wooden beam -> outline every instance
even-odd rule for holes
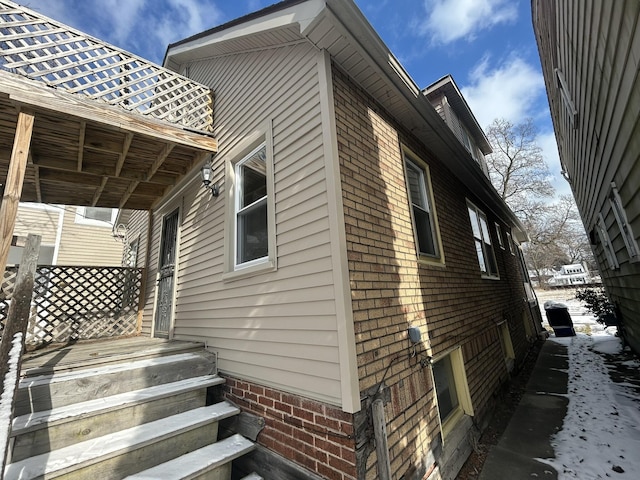
[[[4,400],[9,401],[3,407],[9,406],[8,415],[0,416],[0,422],[5,423],[0,427],[0,431],[9,432],[11,428],[14,406],[20,378],[22,355],[30,314],[36,268],[41,240],[40,236],[29,234],[23,253],[18,272],[10,306],[0,345],[0,393]],[[5,463],[7,457],[8,439],[1,439],[0,444],[4,444],[4,448],[0,449],[0,471],[4,471]]]
[[[148,171],[145,180],[146,181],[153,177],[164,161],[169,155],[175,146],[175,144],[166,144]],[[133,193],[138,186],[141,182],[137,181],[131,183],[124,194],[119,206],[122,209]]]
[[[95,207],[105,187],[108,180],[108,178],[107,177],[103,177],[100,185],[96,190],[93,197],[91,204],[92,207]]]
[[[122,150],[119,156],[118,161],[116,165],[115,176],[119,177],[121,172],[129,150],[131,144],[134,136],[132,133],[127,133],[123,146]]]
[[[117,107],[106,105],[79,94],[74,94],[48,87],[43,82],[32,81],[6,71],[0,70],[0,93],[8,94],[9,98],[21,105],[29,106],[34,109],[40,108],[56,112],[67,112],[71,116],[87,121],[110,126],[119,130],[139,134],[165,142],[169,142],[211,152],[217,152],[218,146],[216,140],[208,135],[193,132],[172,124],[137,113],[127,112]]]
[[[80,172],[82,171],[83,160],[84,154],[84,147],[86,132],[86,122],[82,121],[80,123],[79,141],[77,163],[77,171]]]
[[[26,167],[32,135],[35,116],[31,112],[21,111],[18,115],[13,147],[4,193],[0,207],[0,279],[4,278],[4,274],[11,244],[19,202],[21,197]]]

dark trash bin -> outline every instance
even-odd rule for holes
[[[572,320],[569,313],[567,305],[559,302],[551,301],[544,302],[545,313],[549,324],[553,329],[556,337],[562,337],[575,336],[576,334],[574,329]]]

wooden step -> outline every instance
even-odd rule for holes
[[[13,422],[11,435],[14,439],[11,461],[17,461],[64,447],[138,425],[150,422],[205,405],[206,397],[206,388],[224,383],[224,379],[214,375],[208,375],[124,393],[16,417]]]
[[[143,337],[132,337],[130,338],[102,339],[93,341],[83,341],[72,345],[61,347],[52,347],[25,353],[22,364],[21,377],[27,377],[72,371],[89,367],[115,363],[127,363],[131,361],[182,353],[191,353],[203,350],[203,343],[178,341],[162,339],[154,339]]]
[[[203,447],[215,441],[217,437],[218,420],[240,413],[237,408],[226,401],[217,404],[192,410],[176,415],[76,444],[9,464],[5,469],[3,480],[15,480],[31,478],[49,479],[63,477],[67,480],[84,480],[92,478],[103,480],[117,480],[156,465],[159,459],[172,459]]]
[[[24,378],[20,381],[15,408],[15,415],[19,416],[39,411],[48,410],[85,401],[172,382],[187,378],[215,373],[215,364],[212,357],[203,350],[201,353],[185,353],[146,359],[125,363],[108,364],[85,369]]]
[[[235,435],[208,446],[202,448],[133,475],[125,478],[129,480],[155,480],[159,479],[170,480],[196,479],[201,480],[222,480],[230,478],[231,472],[231,461],[256,448],[254,444],[239,434]]]

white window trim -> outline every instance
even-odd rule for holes
[[[496,222],[495,221],[495,226],[496,234],[498,239],[498,243],[501,249],[504,250],[505,250],[505,248],[502,236],[502,231],[500,225]]]
[[[438,406],[438,418],[443,439],[447,437],[465,415],[473,416],[474,412],[462,353],[462,348],[458,346],[446,351],[432,359],[432,365],[450,355],[451,364],[458,401],[458,405],[443,422],[440,418],[439,405]],[[431,377],[436,404],[438,404],[437,399],[438,398],[434,373],[431,367]]]
[[[515,256],[515,251],[513,245],[513,241],[512,234],[509,232],[505,232],[507,237],[507,243],[509,247],[509,250],[510,254]]]
[[[87,207],[80,206],[76,208],[75,221],[73,221],[77,224],[92,226],[113,228],[114,223],[119,209],[111,209],[111,221],[103,221],[94,219],[86,218],[85,213]]]
[[[225,226],[225,271],[222,276],[222,280],[234,280],[263,273],[277,269],[276,237],[275,204],[274,198],[275,192],[274,182],[272,126],[270,121],[265,128],[249,136],[237,147],[228,154],[225,166],[226,177],[225,184],[227,194],[226,201],[228,205]],[[236,165],[264,144],[266,148],[267,218],[268,240],[268,256],[237,265],[236,210],[237,201],[235,193],[236,179]]]
[[[416,253],[421,262],[439,265],[444,265],[444,256],[438,222],[429,167],[426,163],[419,159],[419,157],[407,147],[403,146],[402,153],[405,167],[405,185],[407,189],[407,194],[416,250]],[[420,251],[419,242],[417,233],[416,222],[413,211],[413,206],[409,189],[409,182],[408,173],[405,166],[407,162],[411,164],[417,169],[421,171],[424,181],[421,186],[422,192],[428,202],[430,219],[431,223],[432,237],[436,252],[434,255],[427,254]]]
[[[485,213],[474,204],[468,200],[467,201],[468,209],[474,210],[479,223],[477,225],[479,229],[482,241],[483,255],[485,263],[484,267],[487,271],[482,270],[483,265],[480,265],[480,260],[477,256],[477,253],[475,249],[475,243],[476,239],[472,229],[472,236],[474,243],[474,250],[480,269],[482,278],[497,280],[500,278],[499,270],[495,253],[493,242],[490,235],[489,221]],[[487,233],[489,236],[489,245],[491,245],[491,252],[496,269],[496,273],[493,274],[488,271],[487,258],[486,259],[487,253],[485,249],[486,242],[482,231],[482,227],[479,221],[481,215],[484,217],[487,228]],[[471,225],[471,219],[467,211],[467,216]]]
[[[630,224],[627,218],[626,212],[623,207],[621,198],[614,182],[611,185],[612,189],[610,198],[609,198],[611,206],[622,237],[624,241],[629,257],[630,261],[635,262],[640,261],[640,252]]]
[[[603,247],[604,253],[609,265],[610,269],[615,270],[619,268],[619,263],[616,256],[615,251],[611,242],[602,213],[599,212],[596,224],[596,229],[602,245]]]

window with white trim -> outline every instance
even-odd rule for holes
[[[267,181],[266,144],[262,143],[241,160],[235,164],[235,212],[234,217],[235,229],[235,259],[234,263],[236,268],[243,268],[267,261],[269,254],[269,240],[267,202]]]
[[[635,261],[639,260],[639,251],[637,243],[623,207],[621,199],[615,183],[612,183],[612,190],[609,200],[615,217],[626,247],[630,260]]]
[[[447,435],[464,415],[473,415],[473,410],[463,360],[461,348],[459,347],[451,352],[437,359],[432,365],[432,370],[437,399],[438,409],[443,436]]]
[[[474,238],[474,242],[477,256],[480,268],[484,276],[498,278],[498,270],[492,243],[490,236],[486,215],[474,205],[468,202],[468,211]]]
[[[509,253],[510,251],[511,255],[515,255],[514,245],[513,244],[513,240],[512,236],[510,232],[506,232],[507,239],[507,243],[509,248]]]
[[[107,227],[111,228],[114,224],[118,209],[98,207],[77,207],[75,219],[75,223],[96,226]]]
[[[500,248],[504,250],[505,249],[503,241],[501,228],[499,224],[496,222],[495,224],[496,234]]]
[[[429,257],[436,258],[440,258],[438,235],[435,214],[432,201],[430,180],[428,170],[422,167],[405,153],[404,155],[406,171],[406,176],[407,188],[412,210],[412,218],[417,247],[419,254]]]
[[[610,268],[614,270],[619,268],[619,264],[607,230],[604,218],[600,212],[596,223],[596,229],[601,243],[603,247],[604,253]]]

